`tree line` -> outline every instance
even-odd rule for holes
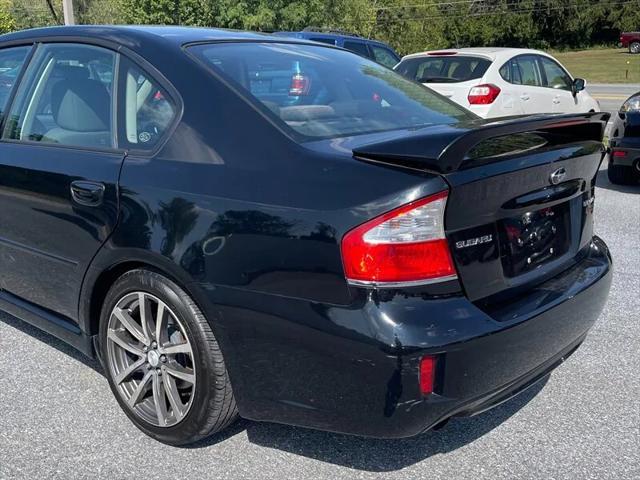
[[[640,30],[640,0],[339,0],[74,0],[76,22],[81,23],[120,24],[182,24],[263,31],[296,30],[311,27],[341,30],[384,41],[390,44],[402,54],[428,49],[477,46],[506,46],[551,49],[573,49],[615,44],[621,31]],[[62,22],[62,0],[0,0],[0,32],[45,25],[56,25]]]

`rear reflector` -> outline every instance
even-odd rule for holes
[[[612,155],[615,157],[625,157],[627,156],[627,152],[625,151],[617,150],[613,150]]]
[[[436,360],[436,356],[425,356],[421,358],[419,368],[419,382],[421,394],[426,395],[433,393],[435,380]]]
[[[407,286],[445,281],[456,278],[456,273],[444,231],[444,214],[447,198],[446,191],[410,203],[382,215],[351,230],[343,237],[341,248],[346,277],[349,283],[356,285]]]
[[[500,93],[501,92],[500,88],[495,85],[491,84],[482,84],[474,87],[470,89],[468,96],[468,100],[470,104],[475,105],[485,105],[493,103]]]

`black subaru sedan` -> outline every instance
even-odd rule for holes
[[[472,415],[502,402],[543,378],[579,346],[604,307],[611,281],[611,259],[606,244],[593,234],[594,181],[603,157],[602,135],[607,113],[482,120],[446,99],[373,62],[339,48],[300,40],[230,31],[168,27],[59,27],[18,32],[0,37],[0,68],[12,73],[2,78],[0,165],[0,308],[101,360],[109,384],[122,409],[137,427],[160,441],[176,445],[197,441],[242,417],[375,437],[406,437],[437,426],[454,416]]]

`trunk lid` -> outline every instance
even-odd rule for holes
[[[356,148],[353,155],[360,160],[389,164],[440,174],[450,187],[445,220],[446,234],[462,286],[470,300],[495,302],[505,299],[534,284],[542,282],[575,264],[586,250],[593,236],[592,219],[595,178],[604,154],[602,137],[609,114],[591,114],[523,117],[428,129],[410,135]]]
[[[423,85],[452,100],[461,105],[468,107],[469,102],[467,97],[471,88],[482,83],[481,79],[476,79],[463,82],[445,83],[435,83],[429,82],[423,83]]]

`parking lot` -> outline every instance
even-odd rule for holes
[[[384,441],[345,436],[280,425],[240,421],[222,434],[192,448],[171,448],[155,442],[137,430],[119,409],[96,362],[88,361],[57,340],[10,316],[0,315],[0,479],[9,478],[257,478],[280,479],[431,478],[640,479],[640,359],[640,187],[618,187],[610,184],[603,169],[599,175],[596,203],[596,231],[609,245],[615,258],[615,276],[608,305],[583,346],[546,381],[493,410],[473,418],[452,420],[443,430],[404,440]]]

